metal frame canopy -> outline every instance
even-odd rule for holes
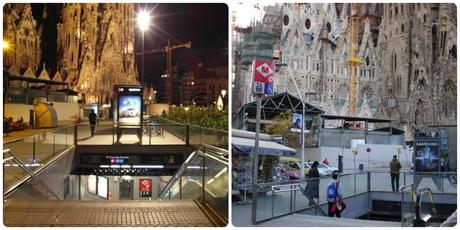
[[[281,113],[287,111],[292,110],[296,113],[302,113],[302,100],[286,92],[284,93],[278,94],[268,97],[262,98],[262,108],[261,115],[264,120],[268,119],[272,119],[277,116]],[[234,118],[235,119],[239,117],[244,117],[247,112],[247,117],[256,117],[256,112],[257,102],[253,101],[242,106]],[[317,115],[324,114],[324,111],[308,103],[305,103],[305,115]]]
[[[358,117],[343,116],[333,115],[321,115],[321,118],[329,120],[335,120],[354,121],[363,121],[373,123],[388,123],[392,121],[393,120],[387,119],[372,118]]]

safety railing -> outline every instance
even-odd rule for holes
[[[309,206],[315,206],[318,211],[324,216],[328,215],[322,210],[318,204],[310,194],[299,185],[301,184],[295,183],[297,184],[274,185],[271,188],[271,196],[272,200],[271,205],[271,212],[272,218],[275,218],[275,211],[278,207],[275,207],[275,196],[281,196],[282,193],[286,193],[289,194],[289,209],[288,213],[276,213],[276,214],[280,216],[294,213],[299,209],[296,206],[300,198],[307,199]]]
[[[224,149],[228,149],[228,132],[225,131],[208,128],[191,125],[188,125],[189,129],[189,138],[190,144],[198,146],[203,145],[210,145],[218,147]],[[168,125],[179,125],[179,123],[160,117],[151,117],[150,120],[154,122],[163,124]]]
[[[8,198],[15,190],[31,178],[39,183],[45,189],[47,193],[51,194],[56,200],[60,200],[58,196],[53,190],[49,188],[45,182],[41,180],[31,168],[29,168],[30,166],[26,164],[19,159],[15,153],[8,149],[3,151],[3,169],[4,167],[3,176],[5,182],[6,176],[10,177],[14,177],[16,180],[8,186],[4,184],[4,188],[3,192],[4,200]],[[8,166],[13,166],[27,174],[29,176],[20,176],[17,173],[16,176],[12,175],[11,174],[7,175],[5,165],[10,165]],[[14,161],[14,164],[10,163]],[[36,170],[39,171],[41,170]]]
[[[281,216],[287,215],[292,213],[311,209],[315,207],[306,196],[300,193],[296,193],[296,201],[295,208],[292,207],[293,194],[282,192],[273,194],[271,191],[272,186],[279,186],[296,184],[305,191],[309,193],[308,183],[313,180],[318,180],[318,185],[314,194],[318,195],[314,197],[317,201],[316,204],[321,206],[327,204],[326,190],[331,178],[329,177],[322,177],[318,178],[307,178],[269,183],[263,183],[259,182],[257,185],[257,193],[255,203],[253,199],[253,204],[255,208],[252,214],[253,223],[255,224]],[[364,172],[341,174],[339,176],[340,184],[343,190],[343,198],[347,198],[366,193],[373,192],[392,192],[391,180],[390,173],[381,171],[377,172],[369,172]],[[413,190],[426,187],[436,191],[435,193],[450,194],[456,194],[456,184],[453,183],[456,177],[456,172],[438,172],[424,173],[400,172],[400,183],[403,185],[412,184]],[[411,198],[407,191],[404,197],[406,203],[410,203]],[[405,206],[409,211],[414,209],[409,206]]]
[[[189,135],[190,131],[188,125],[168,125],[147,123],[142,125],[128,125],[106,124],[98,124],[94,126],[94,132],[90,124],[78,125],[76,129],[77,141],[77,145],[104,145],[127,144],[156,145],[189,145]]]
[[[208,145],[203,145],[190,155],[165,188],[159,195],[159,199],[195,199],[209,206],[219,214],[219,216],[227,221],[228,217],[228,151]]]
[[[436,214],[437,216],[437,211],[435,203],[433,197],[433,193],[432,193],[430,188],[422,188],[417,191],[417,196],[415,204],[415,215],[416,217],[414,221],[414,227],[424,227],[428,226],[434,217]]]
[[[30,177],[30,171],[36,173],[39,169],[48,164],[63,152],[75,146],[74,138],[75,126],[71,126],[69,127],[65,127],[22,138],[4,142],[3,147],[4,150],[9,150],[9,152],[14,154],[14,158],[9,157],[5,159],[5,154],[9,155],[8,152],[4,152],[3,165],[3,185],[4,191],[8,191],[10,188],[14,187],[21,181]]]
[[[399,188],[399,192],[401,193],[401,226],[404,227],[408,227],[412,225],[413,223],[415,212],[415,207],[414,207],[416,196],[415,192],[413,188],[413,184],[407,184],[409,185],[404,185]]]
[[[257,197],[255,203],[255,210],[252,217],[253,223],[255,224],[275,218],[291,214],[297,212],[313,209],[315,214],[325,215],[325,213],[319,206],[327,204],[326,190],[328,185],[331,180],[331,176],[323,176],[325,177],[313,178],[304,178],[300,179],[269,183],[257,183]],[[339,178],[343,193],[343,198],[351,197],[352,196],[363,193],[368,192],[368,173],[361,173],[340,174]],[[295,185],[296,188],[289,192],[282,191],[274,194],[270,188],[285,187],[289,187]],[[293,200],[295,200],[295,205],[294,207]],[[294,192],[294,190],[298,191],[300,192]]]

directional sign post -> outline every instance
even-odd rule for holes
[[[257,221],[256,217],[257,203],[257,194],[258,166],[259,144],[260,129],[261,105],[262,96],[267,95],[273,95],[273,87],[275,70],[275,66],[273,62],[254,60],[253,63],[253,67],[252,71],[253,75],[253,79],[252,92],[257,98],[256,121],[255,146],[254,150],[253,167],[252,208],[252,221],[254,225]]]

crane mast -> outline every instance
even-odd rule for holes
[[[347,60],[347,64],[349,67],[349,76],[350,74],[349,83],[349,92],[348,97],[349,103],[348,112],[348,116],[356,116],[356,103],[357,99],[358,75],[358,66],[364,63],[363,62],[358,55],[359,50],[358,45],[359,20],[358,12],[362,5],[358,3],[351,3],[350,28],[350,35],[351,37],[349,45],[349,57]]]
[[[191,42],[189,41],[184,43],[174,44],[168,39],[167,44],[166,46],[157,48],[147,51],[144,52],[144,54],[162,53],[166,53],[167,64],[166,67],[167,73],[167,77],[165,81],[165,102],[171,103],[172,101],[172,77],[173,73],[172,52],[174,49],[183,48],[191,48]],[[137,55],[142,54],[141,52]]]

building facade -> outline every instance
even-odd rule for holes
[[[379,94],[382,101],[379,108],[381,112],[374,115],[382,117],[392,117],[397,125],[406,130],[419,129],[425,129],[427,125],[449,125],[456,124],[457,113],[456,108],[457,101],[456,88],[456,43],[457,39],[456,28],[456,6],[452,4],[401,4],[384,4],[384,19],[381,24],[378,42],[379,77],[381,81]],[[395,103],[386,103],[391,100]]]
[[[86,4],[64,3],[62,9],[62,21],[58,26],[58,69],[61,73],[62,78],[72,86],[76,91],[80,93],[81,98],[87,103],[109,104],[113,89],[113,84],[134,84],[138,82],[136,78],[134,42],[134,4],[102,3]]]
[[[357,115],[362,117],[394,118],[396,126],[406,131],[438,124],[455,124],[456,108],[456,7],[450,4],[371,4],[359,4],[356,14],[359,18],[358,35],[358,56],[363,62],[357,69],[358,82]],[[351,4],[317,4],[279,4],[265,8],[265,14],[261,21],[253,24],[250,32],[244,32],[239,46],[235,46],[233,96],[234,112],[243,104],[254,100],[251,94],[251,59],[258,59],[281,62],[290,67],[280,66],[276,74],[274,92],[279,93],[287,92],[299,96],[291,79],[290,69],[302,95],[310,103],[319,107],[331,115],[348,115],[349,70],[346,61],[350,55],[350,26]],[[278,15],[279,20],[267,20],[267,17],[273,18],[274,13]],[[266,43],[272,46],[261,46]],[[280,26],[282,31],[277,32]],[[252,55],[246,55],[249,51]]]
[[[31,77],[36,77],[39,67],[42,68],[40,61],[41,57],[41,35],[42,27],[38,25],[32,14],[32,9],[30,4],[14,4],[10,3],[4,5],[3,12],[3,40],[8,43],[8,47],[4,50],[4,54],[3,58],[4,62],[4,67],[11,75],[22,76],[28,69],[28,75],[32,73]]]

